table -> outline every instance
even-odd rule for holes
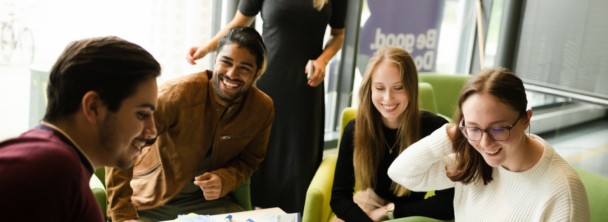
[[[287,214],[281,209],[277,207],[273,208],[268,208],[256,210],[246,211],[216,215],[212,215],[213,221],[224,222],[225,217],[228,215],[232,215],[232,222],[245,222],[248,218],[256,222],[269,221],[272,216],[281,215]]]
[[[257,222],[299,222],[300,215],[296,213],[292,214],[288,214],[278,207],[273,207],[275,208],[270,208],[255,210],[230,213],[214,215],[208,216],[205,220],[198,218],[199,216],[195,214],[189,214],[189,219],[181,219],[169,220],[172,221],[198,221],[197,219],[201,219],[200,221],[208,221],[208,218],[210,217],[213,222],[225,222],[226,216],[231,214],[232,218],[231,222],[246,222],[250,221]]]

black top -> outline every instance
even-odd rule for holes
[[[268,57],[268,67],[257,83],[257,87],[274,99],[275,114],[265,160],[261,163],[251,179],[251,196],[253,205],[265,208],[278,207],[287,212],[301,212],[304,205],[306,191],[322,159],[324,130],[325,95],[323,83],[316,87],[309,87],[305,72],[308,60],[315,60],[324,50],[323,39],[327,26],[334,28],[344,28],[347,0],[330,0],[320,12],[313,8],[313,0],[242,0],[239,4],[239,11],[246,16],[252,16],[260,13],[263,20],[263,38],[267,47]]]
[[[376,172],[376,182],[373,189],[379,196],[386,200],[395,204],[394,216],[397,218],[411,216],[423,216],[441,219],[454,219],[453,203],[454,189],[439,190],[435,191],[435,196],[425,199],[426,192],[412,192],[408,195],[403,197],[396,196],[390,188],[392,181],[388,176],[387,172],[389,167],[399,154],[398,151],[389,154],[388,148],[386,148],[381,162]],[[339,154],[337,162],[331,200],[331,208],[339,218],[348,222],[355,221],[373,221],[353,202],[353,194],[355,182],[353,162],[353,149],[355,124],[355,120],[351,120],[345,127],[339,148]],[[421,125],[421,138],[428,135],[448,122],[443,118],[422,110]],[[383,132],[388,144],[394,144],[397,130],[383,127]],[[396,146],[395,150],[400,149]],[[382,141],[384,147],[386,147]]]

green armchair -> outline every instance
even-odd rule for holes
[[[592,222],[603,222],[608,221],[608,212],[606,209],[608,202],[608,178],[588,171],[580,168],[575,168],[585,188],[588,198],[591,217],[590,218]]]
[[[302,216],[302,222],[324,222],[331,221],[334,215],[329,204],[331,197],[331,192],[337,159],[337,155],[333,154],[325,157],[316,172],[310,184],[306,194],[305,204]]]
[[[452,120],[454,113],[457,109],[458,103],[458,99],[461,89],[470,78],[470,75],[462,74],[450,74],[428,73],[419,73],[419,82],[429,83],[433,88],[436,105],[437,114],[441,115],[445,117],[449,117],[448,120]]]
[[[240,206],[246,211],[251,210],[253,209],[251,201],[250,184],[250,180],[247,180],[246,182],[228,194],[232,199],[232,200]]]
[[[334,215],[329,204],[330,202],[334,176],[337,159],[337,154],[330,154],[324,158],[317,170],[307,190],[304,209],[302,215],[302,222],[322,222],[331,221]],[[347,123],[356,117],[356,108],[348,107],[342,111],[341,118],[340,139],[342,136],[343,130]],[[338,140],[338,145],[339,147],[340,140]]]

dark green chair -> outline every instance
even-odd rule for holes
[[[105,168],[103,167],[97,169],[91,179],[90,184],[91,189],[95,197],[103,215],[105,220],[107,217],[107,206],[108,204],[107,199],[107,195],[105,189]],[[246,182],[227,195],[245,211],[252,210],[251,196],[250,189],[250,182],[248,179]],[[104,178],[104,179],[100,180],[99,178]]]

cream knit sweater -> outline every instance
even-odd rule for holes
[[[445,174],[446,163],[452,150],[452,145],[446,133],[446,124],[433,133],[407,148],[392,164],[388,170],[389,177],[396,182],[414,191],[441,189],[455,187],[454,208],[456,221],[581,221],[589,221],[590,213],[585,189],[577,174],[569,164],[556,153],[550,145],[540,137],[533,135],[531,136],[543,144],[544,150],[542,157],[533,167],[523,172],[512,172],[500,167],[493,169],[493,180],[485,186],[482,181],[465,185],[459,182],[453,182]]]

